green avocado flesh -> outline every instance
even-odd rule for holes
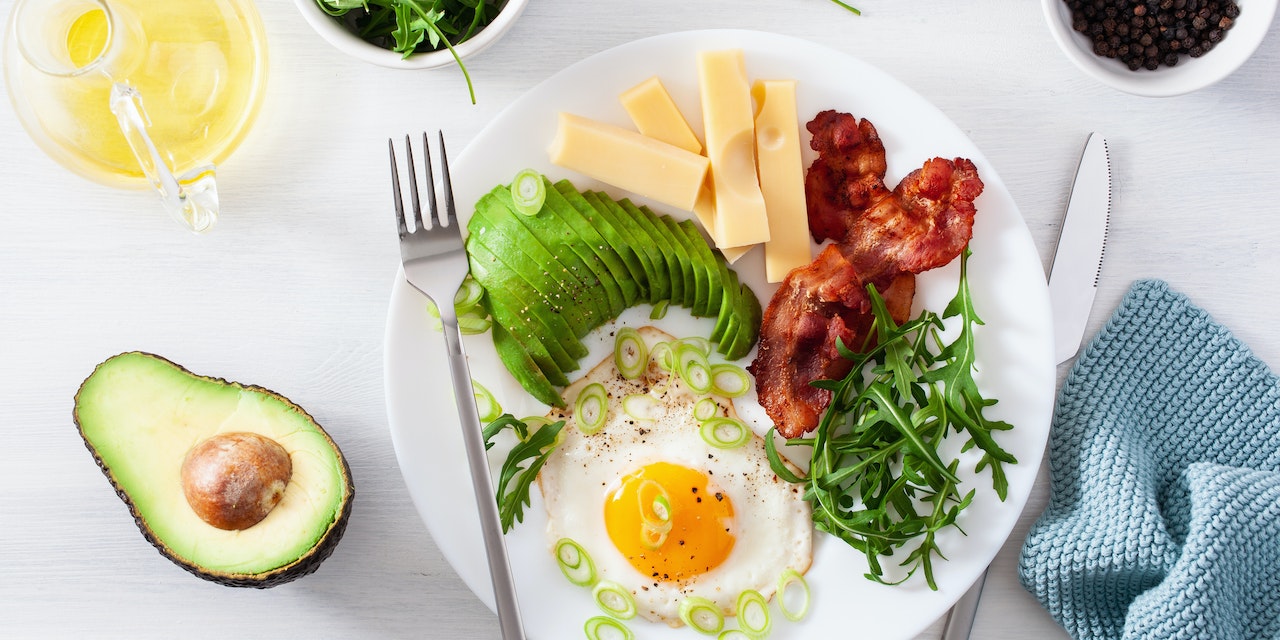
[[[271,587],[312,572],[332,551],[345,530],[353,494],[349,468],[338,447],[305,411],[285,398],[263,388],[195,375],[167,360],[147,353],[134,352],[117,355],[100,364],[82,385],[75,398],[75,419],[87,447],[129,508],[144,536],[165,556],[199,577],[232,586]],[[223,530],[206,523],[188,503],[184,490],[182,468],[188,451],[213,435],[246,432],[267,438],[284,447],[293,469],[279,502],[259,522],[241,530]]]
[[[717,318],[711,338],[720,354],[733,361],[746,355],[757,342],[762,311],[756,295],[738,279],[719,251],[712,250],[692,220],[678,221],[625,199],[618,201],[601,192],[581,192],[565,179],[552,184],[544,177],[547,197],[540,211],[531,217],[517,212],[508,185],[497,186],[479,200],[468,226],[467,248],[473,277],[485,290],[485,304],[493,318],[493,341],[500,359],[525,390],[546,405],[565,406],[559,390],[586,351],[580,339],[635,304],[665,301],[688,308],[695,317]]]

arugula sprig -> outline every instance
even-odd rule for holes
[[[436,51],[445,47],[452,55],[464,75],[472,104],[476,102],[473,84],[468,71],[454,47],[469,38],[489,24],[498,14],[504,4],[503,0],[315,0],[320,8],[331,16],[342,18],[345,25],[364,40],[402,54],[406,58],[416,52]]]
[[[496,436],[505,429],[512,429],[520,442],[512,448],[502,466],[496,490],[496,498],[499,508],[500,520],[505,534],[517,523],[523,521],[524,507],[530,504],[529,491],[539,472],[557,443],[558,435],[565,424],[563,420],[544,425],[531,433],[528,425],[510,414],[504,414],[485,427],[483,434],[486,450],[492,448]],[[531,461],[528,467],[521,466],[527,461]]]
[[[806,484],[805,498],[813,504],[814,527],[838,537],[867,555],[868,578],[888,585],[904,582],[920,571],[931,589],[937,590],[933,569],[934,557],[945,559],[935,537],[940,531],[955,525],[958,515],[973,502],[975,489],[962,493],[958,459],[945,461],[938,451],[942,441],[951,432],[968,435],[962,451],[977,447],[984,452],[974,471],[991,467],[993,490],[1003,502],[1009,488],[1002,464],[1015,464],[1017,460],[994,441],[993,432],[1013,428],[1008,423],[990,420],[982,412],[997,402],[982,396],[975,379],[974,326],[983,324],[974,307],[967,279],[968,249],[961,256],[960,282],[956,294],[941,316],[927,310],[914,319],[897,326],[875,287],[868,287],[875,322],[862,352],[855,352],[839,341],[837,350],[854,365],[844,379],[815,381],[812,385],[832,392],[832,400],[812,438],[793,438],[786,445],[812,447],[809,474],[803,479],[785,466],[771,436],[764,440],[773,471],[788,481]],[[901,564],[908,572],[898,581],[887,580],[881,558],[914,543]],[[960,334],[948,344],[942,340],[943,320],[959,316]]]

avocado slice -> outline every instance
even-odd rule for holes
[[[665,227],[660,231],[661,224],[639,209],[633,202],[624,198],[617,203],[627,213],[648,236],[650,241],[661,257],[665,266],[665,271],[670,283],[670,301],[682,306],[689,306],[685,294],[685,283],[684,272],[672,244],[672,240],[666,232]]]
[[[586,302],[598,298],[598,288],[581,281],[566,267],[560,264],[551,253],[513,221],[505,225],[489,221],[479,206],[468,225],[470,233],[466,242],[469,251],[474,244],[482,245],[495,255],[501,256],[504,264],[535,290],[536,296],[546,302],[541,306],[547,313],[563,319],[571,330],[568,339],[560,335],[565,350],[579,358],[586,356],[586,349],[576,338],[584,336],[603,321],[595,307]],[[493,295],[491,285],[482,284]],[[550,327],[554,321],[547,317],[547,323]]]
[[[566,227],[577,235],[582,245],[588,248],[607,269],[610,281],[616,283],[622,295],[623,309],[633,306],[639,297],[639,288],[618,252],[602,236],[593,223],[594,216],[589,217],[569,203],[545,178],[546,194],[542,213],[550,212],[559,217]]]
[[[723,285],[722,276],[722,271],[727,269],[727,264],[722,268],[718,261],[724,261],[717,252],[713,252],[693,221],[686,219],[678,224],[679,228],[685,234],[687,241],[687,246],[691,247],[694,254],[694,263],[697,268],[701,269],[702,275],[707,281],[707,299],[703,317],[711,317],[718,315],[723,297],[721,293]]]
[[[528,293],[520,290],[523,284],[510,269],[500,266],[501,261],[482,244],[474,243],[467,248],[471,255],[470,270],[476,281],[486,288],[484,304],[496,323],[502,325],[508,332],[525,350],[550,383],[563,386],[569,383],[563,371],[577,369],[577,359],[569,357],[553,337],[544,338],[548,333],[544,325],[527,311],[529,307],[517,298]]]
[[[161,356],[138,352],[115,355],[97,366],[75,395],[74,420],[89,451],[130,511],[143,535],[162,555],[201,578],[229,586],[265,588],[283,584],[315,571],[334,549],[348,524],[354,490],[349,467],[338,447],[310,415],[284,397],[266,389],[194,374]],[[258,459],[251,457],[218,458],[216,451],[269,451],[281,450],[288,473],[282,476],[264,470],[271,482],[262,484],[278,502],[262,506],[266,513],[247,523],[209,517],[210,513],[230,514],[232,503],[220,503],[199,488],[220,485],[219,479],[254,469],[275,469],[269,465],[230,466]],[[201,445],[249,442],[247,449]]]
[[[671,235],[673,243],[681,259],[686,280],[685,284],[686,298],[690,300],[688,306],[695,317],[707,317],[707,313],[709,293],[708,286],[709,282],[705,270],[700,263],[697,251],[689,242],[688,238],[675,220],[669,216],[664,215],[659,218]],[[646,208],[641,208],[647,213],[654,214]]]
[[[596,198],[601,206],[601,210],[607,210],[628,232],[634,243],[633,247],[637,250],[648,272],[650,293],[649,302],[654,303],[664,300],[671,300],[670,268],[664,255],[654,243],[651,235],[616,201],[603,192],[589,192],[586,196]]]
[[[627,295],[629,284],[632,294],[627,303],[630,307],[640,300],[648,301],[649,293],[647,285],[648,280],[642,264],[625,232],[615,227],[614,220],[605,212],[597,209],[576,189],[570,188],[562,190],[557,184],[547,186],[548,192],[554,190],[573,208],[577,216],[599,235],[599,240],[617,256],[625,270],[624,275],[617,278]]]

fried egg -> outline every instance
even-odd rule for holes
[[[811,507],[803,498],[803,489],[779,479],[771,470],[762,438],[753,435],[744,445],[729,449],[716,448],[703,439],[693,408],[702,397],[653,362],[636,380],[625,380],[610,357],[564,391],[570,409],[553,411],[548,418],[568,421],[538,478],[548,515],[547,538],[552,549],[564,537],[576,541],[594,562],[599,580],[615,581],[634,596],[639,616],[679,627],[681,601],[693,595],[711,600],[725,615],[733,615],[738,594],[750,588],[771,599],[780,575],[788,569],[804,573],[812,561]],[[605,387],[609,402],[603,426],[587,436],[577,427],[572,408],[581,389],[597,381]],[[623,411],[623,398],[645,395],[643,420]],[[638,330],[648,346],[674,338],[650,326]],[[731,400],[714,396],[719,416],[737,417]]]

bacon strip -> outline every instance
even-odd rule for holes
[[[812,135],[810,146],[820,155],[806,174],[806,196],[810,230],[816,242],[828,239],[841,240],[851,224],[870,204],[890,193],[883,180],[887,167],[884,147],[874,126],[865,119],[860,121],[848,114],[828,110],[818,114],[806,127]]]
[[[810,386],[813,380],[840,378],[847,374],[852,364],[840,356],[835,345],[838,338],[855,350],[863,347],[873,320],[865,285],[874,284],[884,297],[896,323],[908,319],[915,290],[914,274],[946,264],[958,256],[970,240],[976,210],[972,202],[984,189],[975,167],[970,160],[933,158],[903,179],[893,191],[874,189],[876,145],[880,150],[880,173],[883,177],[883,149],[873,127],[865,120],[852,128],[853,116],[824,111],[807,126],[814,135],[812,145],[820,154],[806,178],[812,227],[816,216],[822,226],[814,236],[840,231],[837,242],[827,246],[811,264],[793,270],[775,293],[764,313],[758,355],[748,368],[755,377],[760,402],[784,437],[797,437],[815,429],[830,400],[830,392]],[[865,203],[850,195],[850,189],[872,196]],[[852,170],[852,178],[840,175],[839,166]]]

